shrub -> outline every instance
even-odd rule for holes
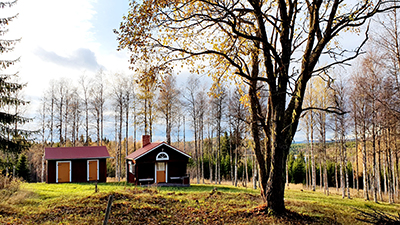
[[[0,201],[4,201],[8,199],[8,198],[19,190],[20,185],[21,181],[20,180],[11,178],[0,174]]]

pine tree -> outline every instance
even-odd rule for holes
[[[25,154],[21,154],[21,155],[18,161],[16,168],[18,176],[22,178],[27,181],[29,181],[30,176],[30,172],[28,167],[27,156],[26,158]]]
[[[18,59],[4,60],[0,60],[0,149],[5,153],[19,153],[24,149],[28,147],[27,138],[30,132],[21,129],[18,126],[29,121],[29,119],[19,115],[18,110],[18,106],[27,104],[27,102],[17,97],[17,93],[21,91],[25,84],[20,84],[12,81],[17,77],[18,73],[11,74],[7,74],[6,69],[10,67],[20,60]],[[2,55],[13,51],[16,43],[21,39],[9,40],[0,37],[0,54]],[[8,32],[7,25],[17,17],[17,15],[0,19],[0,36],[4,36]],[[17,0],[12,2],[0,2],[0,8],[11,7],[16,4]]]

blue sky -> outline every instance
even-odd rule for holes
[[[28,83],[24,93],[26,99],[31,101],[29,112],[33,113],[37,111],[38,101],[49,84],[50,80],[58,80],[65,77],[75,82],[83,73],[89,76],[102,68],[109,74],[117,73],[133,74],[129,69],[129,58],[126,51],[118,52],[116,37],[112,30],[118,28],[123,16],[127,14],[129,6],[129,0],[71,0],[67,1],[53,0],[19,0],[18,4],[12,8],[10,14],[18,12],[19,16],[9,28],[11,37],[22,37],[21,43],[17,45],[15,56],[21,56],[21,61],[16,67],[20,75],[20,81]],[[302,131],[296,135],[297,142],[305,139]],[[187,76],[185,74],[178,76],[178,82],[184,82]],[[355,41],[346,42],[343,37],[339,39],[345,43],[352,45]],[[160,136],[164,129],[162,125],[159,129]],[[187,126],[188,133],[192,133]]]

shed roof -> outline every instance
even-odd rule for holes
[[[111,158],[106,147],[104,146],[84,146],[80,147],[69,147],[49,148],[45,148],[45,159],[47,160],[68,159],[92,159],[107,158]]]
[[[189,158],[191,158],[191,156],[180,150],[164,142],[154,142],[156,143],[151,143],[141,148],[130,154],[125,158],[127,159],[131,159],[136,160],[150,152],[163,145],[167,146],[180,153],[184,155]]]

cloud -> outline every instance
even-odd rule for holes
[[[47,51],[42,48],[35,49],[35,54],[44,61],[53,63],[64,67],[78,69],[86,69],[91,71],[95,71],[103,67],[98,63],[94,52],[89,49],[84,48],[80,48],[74,51],[71,55],[67,56],[61,56],[56,53],[51,51]]]

